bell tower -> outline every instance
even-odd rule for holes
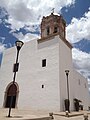
[[[66,30],[66,23],[62,16],[56,15],[53,13],[52,12],[49,16],[45,17],[43,17],[41,24],[41,38],[44,38],[57,33],[62,37],[65,38]]]

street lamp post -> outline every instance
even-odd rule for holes
[[[17,70],[18,72],[18,67],[19,65],[18,60],[19,52],[24,43],[21,41],[16,41],[15,43],[17,50],[16,62],[15,62],[13,70],[14,74],[13,79],[13,84],[12,88],[14,86],[16,75]],[[11,97],[9,109],[8,117],[12,117],[10,115],[12,106],[13,98],[13,94]]]
[[[68,111],[70,114],[70,105],[69,92],[69,81],[68,80],[69,70],[65,70],[66,75],[67,79],[67,92],[68,104]]]

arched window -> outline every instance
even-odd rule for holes
[[[46,28],[47,32],[46,30],[48,36],[50,33],[50,27],[49,26]]]
[[[58,31],[58,27],[56,25],[54,28],[54,33],[57,33]]]

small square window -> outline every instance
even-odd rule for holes
[[[42,88],[44,88],[44,85],[42,85]]]
[[[43,59],[42,62],[42,67],[45,67],[46,65],[46,59]]]

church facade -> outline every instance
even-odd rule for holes
[[[13,81],[13,65],[15,61],[15,57],[16,51],[15,47],[6,50],[3,55],[3,58],[0,70],[0,107],[3,108],[8,108],[10,104],[10,100],[12,95],[14,96],[13,99],[13,108],[27,109],[36,110],[60,111],[65,111],[64,100],[68,98],[67,87],[67,77],[65,71],[69,69],[68,79],[69,85],[69,87],[70,110],[74,110],[74,98],[76,98],[82,101],[83,107],[84,110],[88,110],[89,102],[89,96],[88,83],[86,79],[73,68],[72,57],[72,45],[67,41],[65,37],[66,35],[65,28],[66,30],[66,23],[62,16],[56,15],[54,13],[50,13],[52,14],[46,17],[43,17],[41,24],[41,39],[33,40],[26,43],[24,45],[20,52],[19,60],[20,66],[19,65],[19,70],[16,77],[16,81],[13,86],[12,79]]]

